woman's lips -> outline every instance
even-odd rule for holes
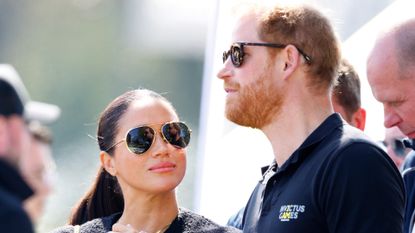
[[[173,163],[169,162],[160,162],[162,163],[158,163],[155,165],[150,167],[149,170],[149,171],[156,172],[160,173],[167,172],[174,170],[176,167],[177,166]]]

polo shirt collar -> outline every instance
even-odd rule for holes
[[[344,121],[338,113],[333,113],[322,122],[306,139],[301,145],[277,171],[277,173],[285,171],[288,168],[302,161],[306,156],[310,155],[310,152],[321,142],[337,128],[344,124]]]

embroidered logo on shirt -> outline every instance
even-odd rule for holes
[[[299,213],[304,213],[305,211],[305,205],[283,205],[282,207],[281,205],[279,217],[280,221],[287,222],[291,220],[297,219],[299,215]]]

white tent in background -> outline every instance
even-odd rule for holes
[[[228,122],[224,117],[224,106],[225,94],[223,90],[223,83],[215,77],[216,73],[222,65],[220,58],[223,50],[228,48],[229,42],[222,35],[230,36],[230,24],[224,24],[232,21],[222,13],[227,9],[227,1],[221,1],[211,21],[208,43],[206,50],[206,58],[200,123],[198,176],[196,182],[195,210],[220,223],[224,224],[231,215],[244,206],[260,176],[260,167],[271,162],[273,155],[270,145],[262,133],[256,130],[236,126]],[[355,67],[360,75],[362,82],[362,105],[368,112],[367,116],[366,133],[375,139],[381,139],[383,135],[383,110],[381,105],[374,100],[366,79],[366,58],[373,45],[377,32],[387,25],[403,18],[414,17],[415,1],[407,0],[397,0],[351,36],[343,45],[343,54]]]

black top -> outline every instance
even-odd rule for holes
[[[373,142],[368,139],[360,130],[346,124],[338,114],[333,114],[326,119],[301,145],[279,169],[273,166],[264,174],[264,179],[258,183],[247,204],[243,221],[243,232],[250,232],[268,233],[272,232],[295,233],[367,233],[371,232],[382,233],[402,233],[405,198],[403,182],[398,170],[388,155]]]
[[[187,210],[181,208],[177,217],[173,221],[165,233],[236,233],[241,231],[235,228],[231,227],[225,227],[221,226],[206,218],[202,216]],[[81,225],[80,228],[80,233],[106,233],[112,229],[112,225],[116,223],[121,216],[121,212],[110,216],[96,219],[90,221]],[[74,226],[64,226],[53,231],[50,233],[74,233]]]
[[[0,159],[0,232],[17,233],[32,233],[33,229],[31,221],[22,207],[22,201],[24,200],[33,194],[33,192],[23,179],[16,169],[15,169],[6,162]]]
[[[8,163],[7,162],[0,159],[0,187],[9,192],[14,196],[20,201],[22,201],[33,195],[33,191],[24,180],[18,171]]]

